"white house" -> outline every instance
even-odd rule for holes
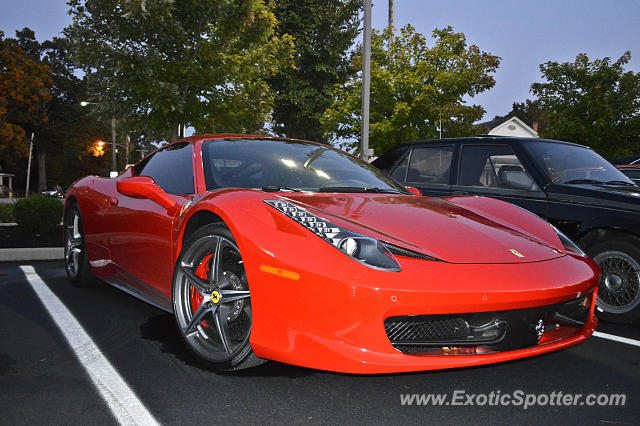
[[[526,124],[521,120],[515,116],[511,116],[482,123],[481,124],[489,129],[488,135],[502,136],[527,137],[538,138],[539,136],[536,130]],[[537,127],[536,122],[533,127]]]

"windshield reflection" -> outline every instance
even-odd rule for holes
[[[542,168],[552,183],[567,184],[579,184],[583,183],[600,184],[619,184],[624,185],[633,184],[627,177],[593,150],[583,147],[561,143],[537,142],[531,142],[524,145],[534,159]]]
[[[323,145],[300,141],[280,139],[232,138],[203,142],[202,149],[205,178],[207,190],[222,188],[252,188],[273,191],[281,190],[292,191],[335,192],[383,192],[409,194],[406,189],[376,168],[363,161],[336,149]]]

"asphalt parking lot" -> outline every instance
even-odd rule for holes
[[[161,424],[268,423],[447,424],[451,423],[602,424],[638,424],[640,418],[640,327],[600,323],[598,332],[629,339],[626,343],[595,336],[581,345],[546,355],[500,364],[455,370],[370,376],[349,375],[312,370],[273,362],[237,373],[216,373],[202,368],[194,363],[182,345],[171,316],[105,284],[76,289],[67,283],[62,262],[32,263],[36,274],[26,274],[19,264],[0,263],[0,424],[115,424],[119,407],[137,405],[149,416],[124,419],[133,423],[146,418]],[[86,332],[90,343],[74,349],[42,303],[54,305],[58,298]],[[129,393],[125,400],[96,383],[85,367],[102,365],[90,348],[94,344],[112,368],[109,374],[120,378]],[[402,405],[401,397],[413,394],[446,394],[448,399],[441,405]],[[491,401],[504,395],[536,395],[537,401],[545,404],[525,408],[524,404],[499,406]],[[588,405],[583,399],[590,395],[625,394],[625,405],[612,406]],[[552,404],[553,392],[557,395],[583,395],[575,405]],[[36,291],[30,282],[35,276],[56,296]]]

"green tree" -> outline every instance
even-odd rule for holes
[[[454,32],[451,27],[433,30],[434,45],[429,47],[426,38],[409,25],[401,29],[400,34],[389,41],[391,33],[387,30],[383,32],[373,31],[372,40],[370,125],[370,145],[378,155],[399,143],[412,140],[438,137],[440,116],[442,120],[442,136],[458,136],[467,135],[473,131],[473,123],[482,117],[484,110],[480,105],[465,105],[464,98],[474,96],[494,86],[495,82],[493,75],[500,63],[500,58],[482,51],[475,45],[468,46],[464,34]],[[336,86],[332,92],[334,101],[321,120],[331,140],[360,140],[361,118],[361,78],[356,76],[344,84]],[[362,71],[360,48],[351,61],[355,70]],[[354,147],[358,142],[345,142],[343,146]]]
[[[50,98],[51,72],[48,66],[31,57],[25,50],[20,47],[18,40],[10,38],[4,39],[4,33],[0,31],[0,157],[4,167],[16,167],[20,160],[28,155],[29,144],[26,137],[26,133],[41,124],[47,122],[46,105]]]
[[[608,158],[634,154],[640,149],[640,74],[624,70],[631,58],[630,52],[626,52],[613,63],[609,57],[590,61],[586,54],[579,54],[574,62],[559,63],[550,61],[539,66],[545,81],[532,84],[531,89],[542,109],[547,111],[548,128],[541,134],[546,137],[584,144],[595,149]]]
[[[355,73],[349,63],[348,50],[353,46],[355,37],[359,34],[359,12],[362,7],[362,0],[280,0],[275,3],[274,13],[279,22],[277,30],[280,35],[291,34],[295,40],[294,66],[283,69],[269,80],[270,87],[276,93],[272,123],[273,131],[279,135],[325,142],[326,137],[319,123],[322,115],[332,102],[329,91],[336,84],[342,84]]]
[[[289,36],[277,36],[274,31],[277,20],[262,0],[227,1],[223,0],[68,0],[74,23],[64,31],[73,44],[74,59],[81,64],[87,75],[102,117],[128,117],[141,133],[166,135],[171,128],[175,139],[177,124],[193,125],[197,131],[234,132],[259,131],[268,120],[273,104],[273,96],[265,80],[280,68],[291,63],[292,41]]]

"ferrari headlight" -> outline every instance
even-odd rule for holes
[[[565,249],[579,255],[583,257],[587,257],[587,254],[574,243],[571,239],[558,229],[555,226],[551,225],[561,241]]]
[[[306,228],[338,249],[348,256],[362,264],[375,269],[397,272],[401,270],[400,265],[390,251],[378,240],[343,228],[313,214],[303,208],[286,201],[269,199],[263,201]]]

